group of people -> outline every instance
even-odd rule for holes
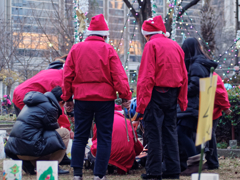
[[[14,92],[13,99],[14,106],[19,115],[5,147],[6,154],[13,159],[23,159],[23,168],[26,172],[33,173],[37,160],[56,160],[60,163],[64,157],[69,138],[73,138],[71,166],[74,170],[74,180],[83,180],[82,172],[86,145],[88,141],[93,119],[95,123],[94,130],[93,144],[89,155],[94,159],[94,180],[106,180],[106,172],[109,164],[113,165],[123,172],[129,171],[134,163],[135,156],[143,150],[143,146],[139,141],[135,142],[133,134],[135,130],[131,129],[130,121],[126,129],[124,116],[118,106],[114,103],[117,91],[122,101],[122,107],[128,110],[134,109],[138,115],[136,121],[143,119],[144,134],[147,144],[148,154],[146,164],[146,173],[141,175],[141,179],[179,179],[179,174],[188,175],[195,171],[199,161],[198,150],[194,143],[198,119],[199,95],[199,79],[210,76],[210,67],[217,68],[217,63],[211,60],[202,50],[199,42],[194,38],[186,39],[181,48],[176,42],[169,39],[161,15],[144,21],[142,28],[142,33],[147,41],[143,53],[137,83],[137,99],[131,102],[132,94],[129,87],[128,79],[117,53],[112,46],[105,42],[109,34],[109,30],[103,15],[101,14],[92,18],[87,31],[88,36],[85,41],[74,45],[67,56],[63,57],[51,64],[50,69],[42,71],[32,78],[19,85]],[[223,110],[227,114],[231,113],[228,97],[221,79],[218,75],[218,80],[213,117],[213,127],[212,140],[208,142],[206,150],[207,168],[211,169],[218,168],[218,164],[215,132],[218,120]],[[74,119],[75,127],[74,134],[69,128],[69,122],[64,112],[63,106],[68,113],[74,111]],[[126,131],[130,138],[128,143]],[[64,62],[64,67],[58,65]]]

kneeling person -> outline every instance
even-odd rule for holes
[[[62,108],[65,102],[61,99],[62,91],[61,87],[57,86],[51,92],[47,92],[43,94],[39,92],[32,91],[26,94],[24,100],[25,105],[21,111],[14,125],[7,143],[5,147],[5,151],[7,155],[11,158],[16,160],[18,159],[23,160],[23,169],[26,173],[30,174],[34,174],[34,167],[36,167],[36,160],[55,160],[61,162],[65,154],[68,144],[70,136],[69,131],[65,128],[59,128],[58,122],[58,118],[62,113],[61,106]],[[59,173],[68,173],[68,171],[64,171],[60,169]]]
[[[121,106],[119,106],[115,105],[114,118],[112,136],[111,153],[109,161],[109,165],[110,164],[117,167],[118,169],[118,173],[120,174],[128,172],[132,167],[134,163],[135,159],[135,157],[141,153],[143,149],[143,147],[140,141],[135,142],[134,139],[133,131],[131,127],[130,121],[127,121],[128,132],[130,141],[128,142],[127,138],[125,121],[124,116],[121,111]],[[88,154],[92,157],[90,159],[94,160],[96,156],[97,152],[97,137],[98,137],[96,125],[95,125],[93,131],[94,129],[94,135],[92,139],[91,154]],[[137,106],[132,106],[133,103],[131,103],[131,108],[130,112],[134,111],[130,116],[134,116],[135,112],[132,108]]]

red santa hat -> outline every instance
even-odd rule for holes
[[[171,36],[170,35],[170,33],[165,31],[167,30],[166,29],[163,21],[161,15],[157,16],[153,18],[151,18],[147,20],[145,20],[142,26],[142,33],[144,36],[154,34],[163,34],[167,37]]]
[[[96,34],[94,35],[108,36],[109,34],[109,29],[107,24],[105,20],[103,15],[102,14],[98,14],[100,15],[97,15],[93,17],[92,18],[90,24],[86,33],[87,35]]]

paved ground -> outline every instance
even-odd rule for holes
[[[228,159],[220,159],[220,168],[219,170],[209,171],[204,171],[204,173],[218,173],[220,176],[220,180],[240,180],[240,159],[238,158],[232,159],[226,158]],[[108,177],[109,180],[140,180],[140,175],[145,172],[144,169],[139,169],[141,170],[134,170],[130,171],[130,174],[125,175],[121,175],[121,176],[116,174],[109,176]],[[71,166],[61,166],[65,169],[69,169],[70,170],[70,174],[68,175],[63,175],[59,176],[59,180],[72,180],[73,178],[73,173],[72,168],[69,167]],[[93,179],[93,175],[91,170],[84,170],[84,180],[91,180]],[[36,180],[36,176],[30,176],[26,175],[23,171],[23,180]],[[0,160],[0,172],[2,172],[3,160]],[[184,180],[191,180],[191,178],[189,177],[182,177],[179,179]],[[2,174],[0,174],[0,179],[2,179]]]

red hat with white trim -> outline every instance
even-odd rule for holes
[[[142,33],[144,36],[154,34],[163,34],[167,37],[171,36],[170,35],[170,33],[165,31],[167,30],[166,29],[163,21],[161,15],[157,16],[153,18],[149,18],[148,20],[145,20],[142,26]]]
[[[86,33],[87,35],[96,34],[94,35],[108,36],[109,34],[109,29],[105,19],[104,18],[103,14],[98,14],[100,15],[97,15],[93,17],[92,18],[90,24]]]

